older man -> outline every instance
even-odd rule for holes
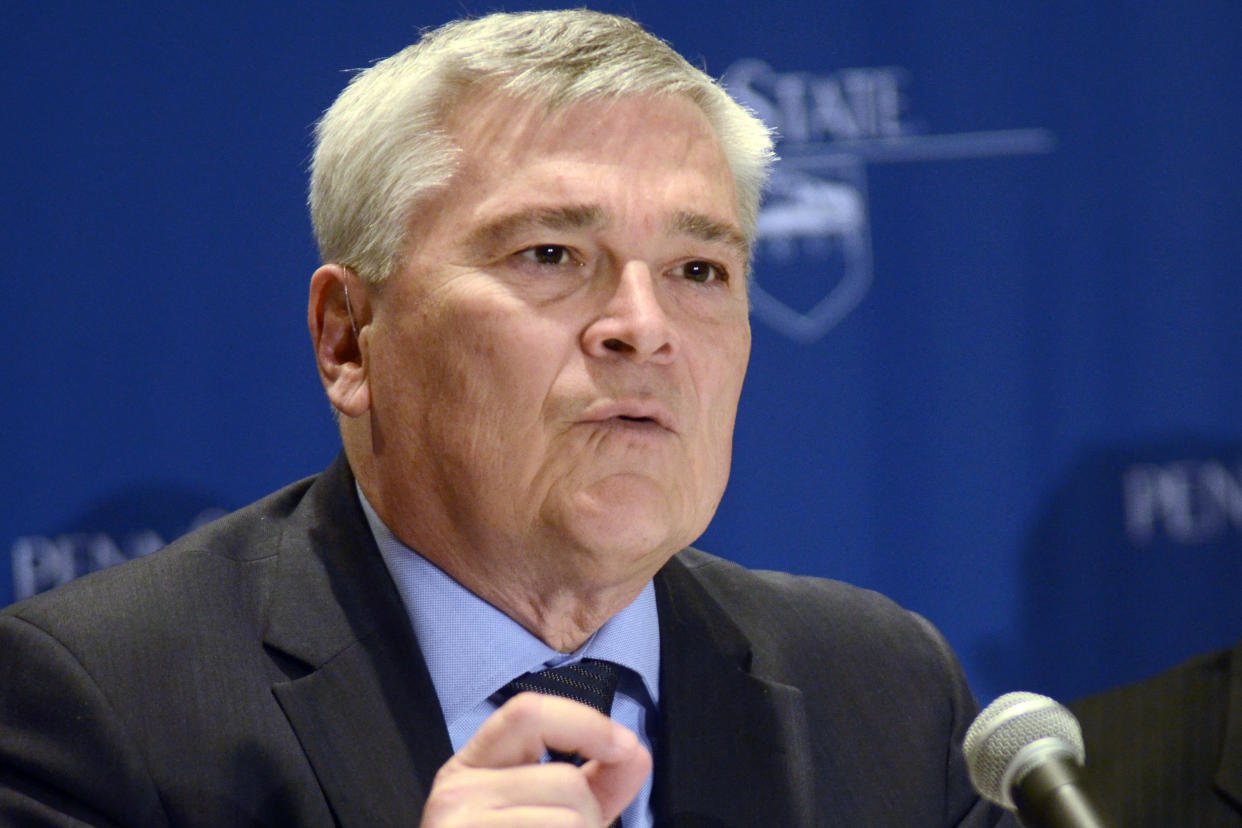
[[[329,469],[183,539],[164,552],[11,609],[0,621],[0,817],[22,824],[82,825],[604,826],[760,826],[984,826],[999,816],[971,794],[957,744],[975,706],[949,649],[927,623],[875,595],[829,581],[751,572],[686,547],[706,528],[727,483],[734,418],[749,352],[747,269],[760,188],[772,150],[766,130],[708,78],[629,20],[577,11],[489,17],[447,26],[356,77],[319,124],[311,190],[312,215],[325,264],[312,275],[308,319],[320,374],[339,419],[345,454]]]

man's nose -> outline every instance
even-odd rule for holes
[[[660,300],[659,286],[648,265],[641,261],[629,261],[622,266],[599,314],[588,326],[583,335],[583,345],[588,354],[599,357],[623,357],[640,361],[652,360],[667,361],[673,357],[675,349],[673,330],[667,313]]]

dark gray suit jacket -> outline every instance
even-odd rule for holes
[[[1242,641],[1235,648],[1202,655],[1151,678],[1082,699],[1070,705],[1082,724],[1086,753],[1087,787],[1104,816],[1113,818],[1111,824],[1128,828],[1183,826],[1187,828],[1242,828]]]
[[[0,825],[250,826],[414,826],[436,770],[452,754],[446,727],[404,609],[366,525],[347,464],[339,458],[323,475],[288,487],[137,562],[107,570],[0,613]],[[656,729],[654,811],[661,826],[844,826],[848,828],[993,825],[998,814],[973,796],[958,746],[976,708],[952,653],[928,623],[875,594],[826,580],[751,571],[688,549],[675,557],[656,577],[662,651],[660,720]]]

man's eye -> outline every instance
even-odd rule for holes
[[[677,269],[683,277],[689,280],[702,283],[715,282],[728,282],[728,273],[721,267],[706,260],[693,260],[680,265]]]
[[[569,249],[560,245],[537,245],[520,252],[519,255],[541,265],[557,266],[570,263],[572,259]]]

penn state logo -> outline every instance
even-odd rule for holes
[[[808,345],[822,338],[863,301],[874,279],[866,172],[868,164],[969,158],[1050,152],[1055,140],[1045,129],[1018,129],[934,135],[923,133],[907,113],[908,72],[899,67],[848,68],[824,76],[805,72],[780,73],[762,60],[744,59],[732,65],[721,79],[732,95],[777,131],[779,160],[758,217],[755,278],[750,288],[754,316],[791,339]],[[780,298],[763,284],[781,285]]]

